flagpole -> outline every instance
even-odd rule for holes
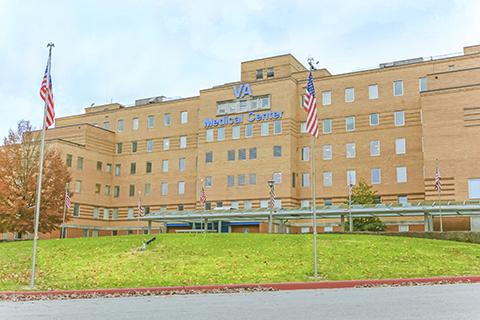
[[[61,238],[65,238],[65,225],[64,227],[66,216],[67,207],[66,204],[66,198],[69,191],[68,188],[69,184],[67,181],[66,186],[66,191],[64,204],[63,213],[62,226],[61,230],[62,234],[61,233]]]
[[[42,179],[43,169],[44,151],[46,131],[46,127],[47,105],[48,98],[45,99],[43,122],[41,143],[40,150],[40,154],[39,173],[37,181],[37,189],[36,202],[34,224],[34,238],[32,259],[32,263],[31,278],[30,287],[33,289],[35,285],[36,258],[37,247],[38,231],[40,208],[41,195]],[[54,43],[50,43],[46,46],[49,48],[48,69],[48,76],[50,79],[50,75],[51,57],[52,47],[54,47]],[[48,81],[46,87],[47,92],[46,97],[48,96],[48,90],[50,90]]]
[[[312,158],[311,164],[312,182],[312,199],[313,229],[314,263],[314,277],[318,277],[318,270],[317,247],[317,226],[316,203],[316,177],[315,154],[315,137],[313,134],[311,138]]]
[[[443,219],[442,215],[441,198],[441,185],[440,178],[441,180],[440,173],[438,163],[438,159],[436,159],[436,164],[435,183],[435,188],[437,189],[437,193],[439,210],[440,230],[440,232],[443,232]],[[437,178],[439,182],[437,186]]]

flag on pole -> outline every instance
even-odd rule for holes
[[[275,208],[275,201],[276,201],[274,188],[274,184],[273,183],[270,189],[270,204],[271,208]]]
[[[203,205],[206,203],[207,198],[205,190],[203,186],[202,187],[200,194],[200,204]]]
[[[70,209],[72,204],[71,201],[71,199],[69,195],[68,189],[67,188],[65,195],[65,205],[67,209]]]
[[[51,67],[51,57],[50,54],[47,63],[47,65],[43,79],[41,84],[40,95],[42,99],[45,103],[46,110],[45,115],[45,127],[47,128],[53,125],[55,118],[55,114],[53,97],[52,82],[50,71]]]
[[[435,190],[439,192],[442,190],[442,186],[440,172],[438,167],[436,168],[435,177],[435,183],[434,181]]]
[[[141,197],[141,195],[139,191],[138,198],[138,217],[143,217],[144,215],[144,210],[142,206]]]
[[[312,73],[310,69],[310,71],[306,91],[303,101],[303,107],[307,114],[306,129],[310,134],[316,138],[318,138],[319,132],[319,126],[317,116],[317,107],[314,87]]]

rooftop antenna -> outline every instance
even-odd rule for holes
[[[314,61],[316,60],[312,57],[309,57],[307,60],[307,61],[309,65],[311,70],[316,70],[316,67],[319,63],[319,61]]]

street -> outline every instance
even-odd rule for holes
[[[402,320],[409,319],[446,319],[480,319],[480,284],[459,284],[452,285],[366,288],[267,292],[224,294],[208,294],[168,296],[116,298],[69,300],[20,302],[0,302],[0,316],[2,320],[13,319],[17,320],[24,319],[32,320],[41,319],[171,319],[303,319],[353,319],[357,320],[376,319]]]

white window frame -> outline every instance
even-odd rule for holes
[[[269,127],[270,122],[262,122],[261,125],[261,136],[269,136],[269,129],[270,125]]]
[[[348,169],[347,172],[347,185],[351,184],[352,185],[356,185],[356,170],[354,169]]]
[[[181,124],[187,124],[188,122],[188,112],[186,111],[182,111],[180,116],[181,120]]]
[[[406,154],[406,147],[407,149],[406,143],[406,139],[404,138],[396,138],[395,141],[395,152],[397,155]]]
[[[396,80],[394,81],[393,82],[393,96],[403,96],[404,94],[404,84],[403,80]],[[401,86],[400,87],[401,92],[398,95],[396,92],[396,83],[400,83]]]
[[[406,166],[397,166],[396,169],[396,182],[399,183],[406,183],[408,180],[408,171]],[[404,175],[404,179],[403,179],[402,175]]]
[[[139,129],[139,119],[138,117],[134,117],[132,120],[132,130],[136,130],[135,131]]]
[[[371,100],[375,100],[379,98],[378,84],[370,84],[368,87],[368,99]]]
[[[123,132],[125,128],[124,121],[124,119],[118,119],[117,122],[117,132]]]
[[[380,140],[374,140],[370,141],[370,156],[375,157],[380,156],[381,152],[381,145]]]
[[[167,159],[163,159],[162,162],[162,172],[168,172],[169,168],[169,160]]]
[[[330,134],[332,133],[332,129],[333,123],[332,119],[323,119],[322,122],[322,130],[323,134]],[[328,123],[328,129],[330,130],[326,130],[326,123]]]
[[[310,185],[310,174],[305,172],[301,174],[303,175],[302,176],[301,183],[302,187],[309,187]]]
[[[371,171],[371,183],[372,185],[376,185],[381,184],[381,169],[379,168],[372,168]],[[378,172],[378,181],[376,180],[374,180],[374,173],[377,172]]]
[[[480,178],[471,178],[467,180],[468,194],[469,199],[480,199]]]
[[[332,92],[331,90],[327,90],[322,92],[322,105],[325,106],[331,105],[332,101]]]
[[[185,194],[185,181],[178,181],[178,194],[181,195]]]
[[[419,92],[429,91],[428,90],[428,78],[426,77],[420,77],[419,80]],[[422,84],[424,84],[424,88],[423,86]]]
[[[225,138],[225,127],[221,127],[217,129],[217,141],[223,141]]]
[[[379,126],[380,122],[380,117],[379,113],[373,113],[369,115],[369,125],[372,126]],[[377,118],[377,123],[372,122],[373,115],[374,116],[378,117]]]
[[[301,160],[304,161],[309,161],[310,157],[310,148],[308,147],[302,147],[301,152]]]
[[[248,138],[253,137],[253,125],[252,123],[248,123],[247,125],[246,123],[245,130],[245,137]],[[250,130],[250,134],[248,134],[249,132]]]
[[[147,139],[146,142],[146,151],[149,152],[153,152],[153,139]]]
[[[182,149],[186,148],[187,146],[187,136],[180,136],[179,139],[179,148]]]
[[[147,127],[150,128],[154,128],[155,120],[155,119],[154,115],[149,115],[147,119]]]
[[[345,88],[345,102],[347,103],[351,103],[355,101],[355,91],[354,87],[347,87],[349,88]],[[348,98],[350,98],[348,93],[351,92],[351,99]]]
[[[345,128],[347,132],[351,132],[355,131],[356,127],[356,123],[355,116],[349,116],[345,118]],[[351,119],[353,120],[352,125],[353,123],[353,128],[349,129],[348,126],[348,120]]]
[[[346,146],[346,157],[347,159],[351,159],[356,157],[356,144],[354,143],[347,143]]]
[[[331,144],[326,144],[324,145],[323,146],[323,160],[332,160],[333,156],[333,148]]]
[[[213,142],[214,140],[214,129],[212,128],[210,128],[206,130],[206,142]]]
[[[170,142],[169,138],[164,138],[163,141],[162,146],[163,144],[163,150],[166,151],[170,149]]]
[[[232,127],[232,139],[240,139],[241,133],[240,126],[238,125]]]
[[[166,182],[162,182],[161,185],[161,195],[163,196],[167,196],[168,194],[168,183]]]
[[[401,126],[405,126],[405,111],[401,110],[403,111],[395,111],[394,114],[394,125],[397,127]],[[401,118],[402,122],[399,123],[398,121],[399,119],[401,114]]]
[[[323,174],[323,186],[326,187],[332,187],[333,185],[333,173],[330,171],[324,171]]]

